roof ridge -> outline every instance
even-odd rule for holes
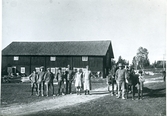
[[[38,43],[45,43],[58,42],[108,42],[106,41],[111,42],[111,40],[90,40],[92,41],[88,40],[82,40],[80,41],[14,41],[10,43],[33,43],[31,42]]]

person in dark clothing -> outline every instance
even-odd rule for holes
[[[163,79],[165,83],[166,77],[166,69],[164,69],[162,73],[163,75]]]
[[[64,93],[64,82],[65,76],[62,71],[61,68],[59,68],[56,78],[58,82],[58,95],[60,95],[60,89],[62,93],[62,95],[66,95]]]
[[[47,71],[44,76],[44,80],[46,88],[46,96],[50,95],[49,94],[49,88],[52,87],[52,92],[53,96],[55,96],[54,91],[54,83],[53,85],[54,76],[52,72],[51,73],[50,68],[47,68]]]
[[[44,96],[44,76],[45,74],[43,65],[42,67],[41,65],[40,70],[38,73],[37,86],[38,84],[38,95],[39,97],[41,93],[41,96]]]
[[[114,94],[114,89],[115,79],[112,71],[109,71],[109,73],[107,77],[107,80],[108,90],[111,94],[112,97]],[[110,88],[112,85],[112,91],[111,93]]]
[[[71,94],[71,90],[73,78],[73,77],[72,73],[73,74],[71,69],[70,71],[70,65],[67,66],[67,67],[67,71],[66,69],[65,73],[66,87],[66,94]]]

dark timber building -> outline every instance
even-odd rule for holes
[[[59,67],[65,67],[69,64],[72,67],[81,68],[85,68],[87,64],[92,72],[94,72],[101,71],[104,77],[108,73],[108,69],[112,68],[111,67],[111,58],[115,58],[114,57],[111,41],[106,40],[108,41],[78,41],[56,42],[13,42],[7,46],[7,47],[2,50],[2,74],[17,73],[24,73],[28,75],[34,70],[39,70],[39,66],[44,66],[46,70],[46,68],[50,67],[52,72],[55,73],[56,69]]]

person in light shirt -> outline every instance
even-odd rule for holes
[[[88,66],[86,66],[86,69],[83,74],[83,78],[84,88],[85,96],[86,94],[90,95],[91,85],[91,71],[90,71]]]
[[[81,87],[82,83],[81,85],[82,73],[82,69],[78,69],[75,75],[75,86],[77,95],[80,94],[81,96]]]
[[[122,99],[125,99],[125,85],[126,73],[127,73],[125,69],[124,69],[122,64],[120,62],[118,66],[120,68],[116,71],[115,78],[117,83],[118,89],[118,94],[117,98],[120,98],[122,93]]]

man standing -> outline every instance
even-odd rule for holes
[[[67,69],[65,73],[66,87],[66,94],[70,94],[71,92],[71,88],[73,79],[72,70],[70,70],[70,65],[67,65]]]
[[[29,75],[29,79],[31,82],[31,86],[32,92],[31,90],[31,95],[33,95],[33,91],[35,87],[36,91],[37,92],[37,82],[36,84],[37,80],[37,78],[38,74],[37,76],[36,71],[33,71],[33,73]],[[37,95],[38,95],[39,94],[37,94]]]
[[[62,90],[62,95],[66,95],[64,93],[64,76],[62,71],[60,67],[58,70],[58,72],[56,78],[58,82],[58,95],[60,95],[60,90]]]
[[[54,93],[54,86],[53,82],[54,76],[52,72],[51,73],[50,68],[47,68],[47,72],[45,74],[44,79],[46,87],[46,95],[48,98],[49,92],[49,87],[52,86],[52,91],[53,89],[52,93],[54,97],[55,96]]]
[[[86,68],[86,69],[83,75],[83,79],[84,87],[85,95],[88,94],[90,94],[91,86],[91,71],[87,70],[89,69],[87,65]]]
[[[120,98],[121,96],[121,90],[122,92],[122,99],[125,99],[125,83],[126,75],[126,71],[123,67],[121,63],[120,62],[118,66],[119,68],[116,72],[115,77],[118,87],[118,94],[117,98]]]
[[[43,65],[42,67],[41,65],[40,70],[38,73],[37,86],[38,84],[38,96],[40,96],[40,93],[43,97],[44,95],[44,76],[45,74]]]

